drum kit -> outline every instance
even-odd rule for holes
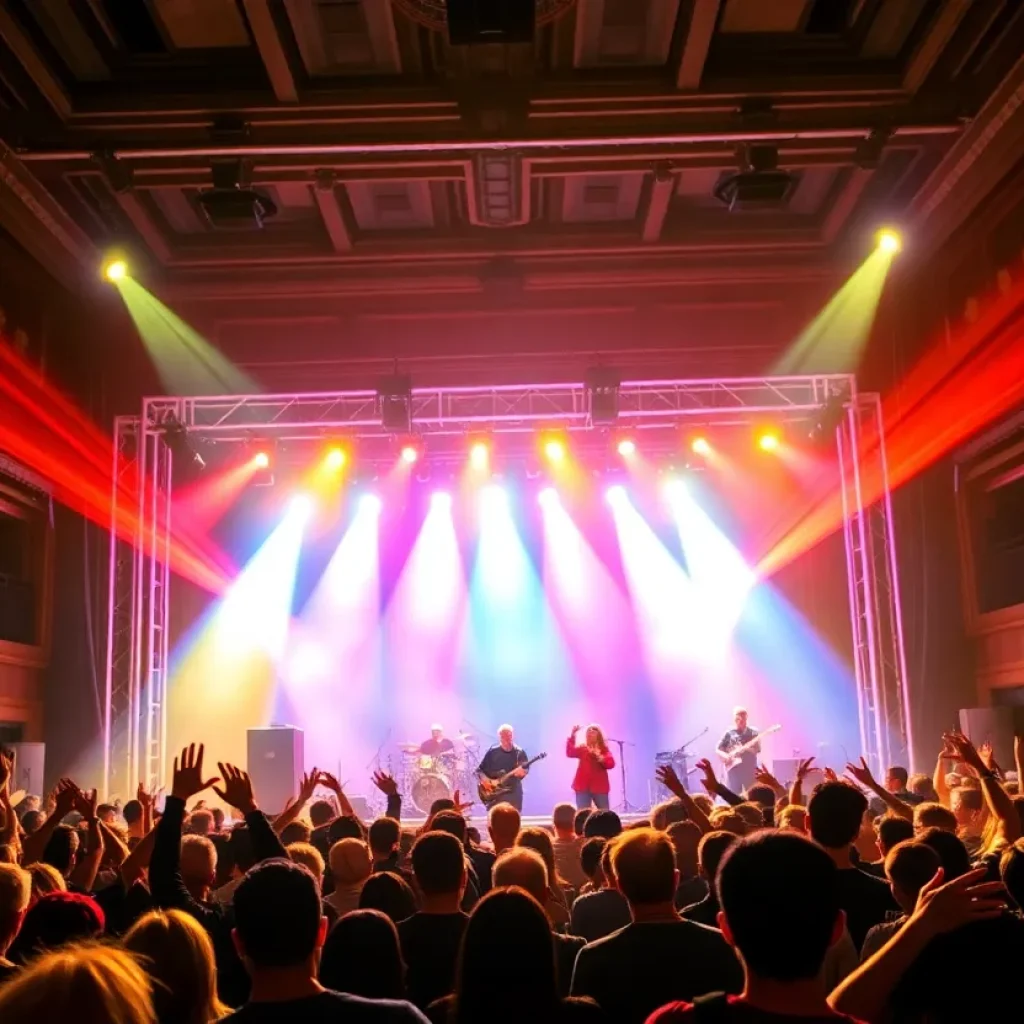
[[[435,755],[421,753],[420,743],[400,743],[401,767],[396,780],[404,800],[425,816],[429,815],[431,806],[437,799],[452,799],[458,790],[462,799],[475,792],[476,778],[475,771],[479,758],[479,740],[475,735],[463,732],[458,735],[454,748]]]

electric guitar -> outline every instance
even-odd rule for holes
[[[781,724],[775,724],[761,732],[751,740],[727,752],[720,750],[716,751],[721,759],[726,769],[732,768],[739,760],[742,755],[757,744],[765,737],[780,730]]]
[[[530,759],[525,763],[495,779],[485,778],[480,778],[478,782],[478,796],[481,803],[486,807],[501,801],[505,795],[512,790],[511,781],[515,776],[515,771],[519,768],[528,768],[534,763],[546,758],[547,755],[545,751]]]

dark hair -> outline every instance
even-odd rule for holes
[[[343,839],[350,838],[366,841],[367,837],[365,828],[359,819],[353,815],[343,815],[333,819],[328,827],[328,833],[329,847]]]
[[[843,782],[825,782],[814,788],[807,805],[807,814],[810,821],[810,831],[812,838],[826,848],[839,849],[850,845],[857,837],[868,805],[867,800],[860,790]]]
[[[776,796],[774,791],[770,786],[763,784],[756,784],[747,788],[747,799],[761,806],[762,808],[774,811]]]
[[[583,836],[586,821],[592,813],[590,808],[582,808],[577,810],[574,818],[573,825],[574,832],[578,836]]]
[[[314,828],[328,824],[335,816],[335,812],[334,808],[330,802],[324,799],[315,800],[310,806],[309,811],[310,820]]]
[[[501,1016],[508,1020],[532,1015],[536,1020],[552,1020],[560,1004],[556,970],[554,943],[550,924],[541,905],[520,887],[493,890],[483,897],[473,910],[463,936],[456,971],[454,1022],[478,1022],[492,1018],[495,1013],[495,993],[493,967],[511,948],[516,951],[515,984],[503,988],[501,994]]]
[[[46,844],[41,858],[42,862],[49,864],[55,868],[63,875],[69,874],[75,862],[79,844],[79,836],[76,828],[62,823],[58,824]]]
[[[608,839],[614,839],[622,833],[622,822],[617,813],[610,810],[597,810],[590,813],[585,822],[583,834],[586,838],[601,837]]]
[[[124,804],[122,811],[122,816],[127,824],[131,825],[141,820],[143,813],[143,809],[141,803],[137,800],[130,800]]]
[[[1024,909],[1024,840],[1018,839],[1015,843],[1005,849],[1000,860],[1000,875],[1004,884],[1010,895],[1019,908]]]
[[[102,909],[91,896],[64,891],[46,893],[28,909],[10,953],[11,960],[25,964],[39,952],[54,949],[78,941],[97,937],[105,929],[105,916]]]
[[[632,830],[614,842],[611,854],[611,862],[617,886],[631,905],[673,902],[676,886],[676,868],[674,847],[665,833],[649,827]]]
[[[326,988],[370,999],[405,999],[404,966],[395,924],[384,914],[374,909],[359,909],[343,915],[332,928],[323,947],[319,972],[320,983]]]
[[[304,821],[293,821],[286,826],[280,834],[280,840],[283,845],[287,846],[293,843],[300,842],[309,842],[311,835],[311,829]]]
[[[608,840],[602,837],[594,837],[584,841],[580,851],[580,862],[582,870],[587,877],[592,879],[599,867],[602,853]]]
[[[968,872],[971,868],[970,856],[964,844],[955,833],[933,827],[925,829],[916,836],[916,841],[930,846],[937,854],[944,872],[944,882],[949,882]]]
[[[455,810],[455,802],[450,798],[438,798],[431,803],[428,818],[431,818],[442,811]]]
[[[19,821],[26,834],[31,834],[38,830],[45,820],[46,815],[40,810],[29,810],[24,813]]]
[[[465,818],[454,810],[445,810],[437,813],[432,819],[431,830],[445,832],[452,835],[462,843],[466,844],[467,834],[467,824]]]
[[[958,825],[956,815],[948,808],[938,802],[930,801],[923,801],[914,808],[914,824],[920,828],[935,827],[941,828],[956,833]]]
[[[713,885],[718,873],[721,862],[726,852],[734,843],[738,837],[734,833],[721,830],[716,830],[704,834],[698,844],[698,862],[709,885]]]
[[[400,823],[393,818],[381,817],[371,823],[368,830],[368,843],[372,853],[382,855],[392,852],[400,841],[401,831]]]
[[[413,871],[419,889],[426,895],[440,895],[458,892],[465,870],[465,854],[462,846],[454,836],[444,832],[428,832],[418,838],[413,846],[411,856]]]
[[[316,948],[322,913],[321,896],[316,882],[308,869],[287,859],[277,858],[261,862],[248,872],[235,890],[233,900],[235,927],[246,956],[255,965],[262,968],[296,966],[307,960]]]
[[[475,826],[471,825],[467,827],[467,838],[470,843],[477,845],[481,843],[481,837],[480,830]]]
[[[896,780],[900,783],[901,787],[905,789],[909,777],[907,769],[901,766],[889,766],[887,773],[887,778],[892,778]]]
[[[890,881],[910,897],[915,898],[923,886],[934,876],[940,865],[939,854],[927,843],[908,840],[896,844],[887,854],[885,860],[885,872]]]
[[[905,818],[891,814],[885,814],[878,824],[878,839],[883,855],[893,848],[896,844],[914,838],[914,824]]]
[[[232,866],[237,867],[240,872],[244,873],[253,867],[256,863],[256,858],[252,842],[252,838],[247,825],[240,823],[233,828],[229,834],[228,842],[225,849]]]
[[[826,851],[794,831],[761,831],[734,840],[721,863],[716,883],[719,901],[735,942],[749,971],[756,976],[784,982],[818,976],[831,942],[840,910],[839,871]]]
[[[371,875],[364,884],[360,893],[358,905],[360,909],[369,909],[380,911],[396,923],[412,916],[416,911],[415,894],[406,880],[394,872],[378,872]]]
[[[97,816],[101,818],[106,814],[117,814],[117,809],[113,804],[107,803],[102,803],[97,806]]]

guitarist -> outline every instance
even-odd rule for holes
[[[514,744],[514,732],[511,725],[505,724],[498,729],[498,744],[493,746],[486,752],[477,769],[477,774],[483,779],[495,780],[509,772],[515,772],[509,782],[510,790],[502,797],[502,802],[507,802],[521,812],[523,799],[522,780],[528,773],[526,765],[528,758],[524,750]]]
[[[734,728],[727,731],[718,744],[717,752],[724,762],[729,763],[731,751],[751,742],[759,735],[758,731],[748,726],[748,711],[742,707],[735,707],[734,712]],[[744,793],[755,781],[755,771],[757,763],[757,756],[760,752],[760,743],[754,743],[728,768],[727,777],[728,788],[738,794]]]

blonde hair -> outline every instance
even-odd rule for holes
[[[357,884],[366,880],[372,872],[372,861],[367,842],[353,838],[344,838],[333,844],[329,852],[330,870],[336,884],[345,885]]]
[[[28,1024],[64,1020],[82,1024],[156,1024],[149,978],[131,954],[115,947],[96,944],[68,945],[41,956],[0,989],[0,1018],[7,1024]]]
[[[14,934],[5,934],[20,914],[26,910],[30,901],[32,889],[32,879],[29,873],[15,864],[1,863],[0,868],[0,942],[12,938]],[[0,952],[5,947],[0,944]]]
[[[186,834],[181,837],[180,858],[180,869],[182,876],[186,881],[212,883],[216,873],[217,853],[212,841],[204,835]]]
[[[524,847],[532,850],[539,854],[544,862],[547,870],[549,886],[553,890],[566,885],[565,881],[559,876],[556,865],[552,838],[549,832],[541,828],[535,827],[528,827],[520,830],[515,842],[515,847]]]
[[[226,1015],[230,1010],[217,999],[214,951],[208,934],[192,917],[178,910],[154,910],[141,917],[125,935],[123,941],[126,948],[137,956],[153,983],[153,1003],[160,1021],[175,1021],[181,1024],[208,1024]]]
[[[806,812],[806,808],[800,805],[787,805],[778,812],[777,824],[779,829],[786,829],[793,830],[803,833],[805,830]]]
[[[324,876],[325,866],[324,858],[316,847],[307,842],[295,842],[287,845],[286,850],[291,860],[306,867],[314,876],[319,886]]]
[[[25,867],[31,878],[31,902],[35,902],[42,896],[52,892],[62,892],[67,890],[66,881],[63,876],[56,868],[49,864],[40,862],[36,862]]]

